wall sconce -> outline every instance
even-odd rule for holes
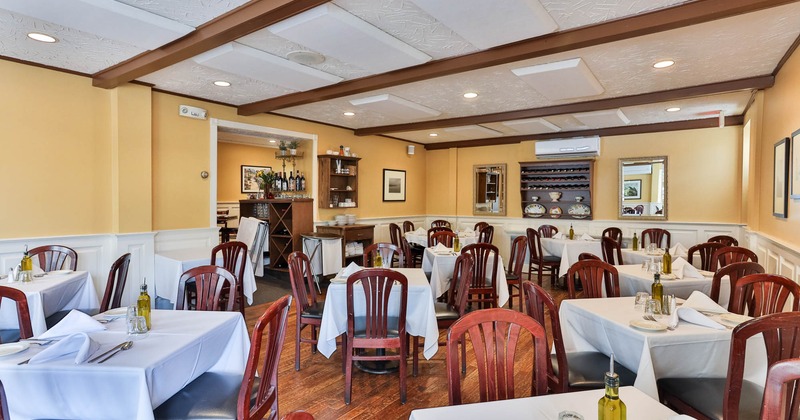
[[[410,155],[414,155],[415,153],[415,146],[413,145],[408,145],[407,148],[407,154]]]

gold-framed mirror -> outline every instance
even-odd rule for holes
[[[656,220],[667,220],[668,200],[668,160],[666,156],[619,158],[619,219]]]
[[[474,175],[473,179],[474,183],[473,194],[473,215],[491,215],[502,216],[506,215],[506,179],[507,169],[506,164],[487,164],[485,165],[474,165],[473,170]]]

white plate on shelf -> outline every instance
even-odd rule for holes
[[[752,318],[748,316],[732,313],[727,313],[719,316],[719,320],[726,324],[734,326],[738,325],[743,322],[751,320]]]
[[[571,205],[568,209],[568,214],[577,219],[582,219],[591,216],[591,210],[589,206],[585,204],[579,203]]]
[[[30,343],[26,342],[17,342],[13,343],[0,344],[0,357],[12,355],[26,350],[30,347]]]
[[[639,329],[649,331],[662,331],[667,330],[667,325],[659,322],[651,321],[641,319],[643,320],[631,320],[629,323],[630,326]]]

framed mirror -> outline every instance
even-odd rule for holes
[[[657,156],[655,157],[625,158],[619,159],[619,219],[667,220],[668,161],[666,156]]]
[[[489,165],[475,165],[473,169],[474,176],[473,215],[493,215],[502,216],[506,215],[506,164],[493,164]]]

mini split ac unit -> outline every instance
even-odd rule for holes
[[[572,158],[595,157],[599,156],[600,152],[600,136],[585,137],[540,141],[536,141],[535,146],[535,154],[538,159],[557,159]]]

